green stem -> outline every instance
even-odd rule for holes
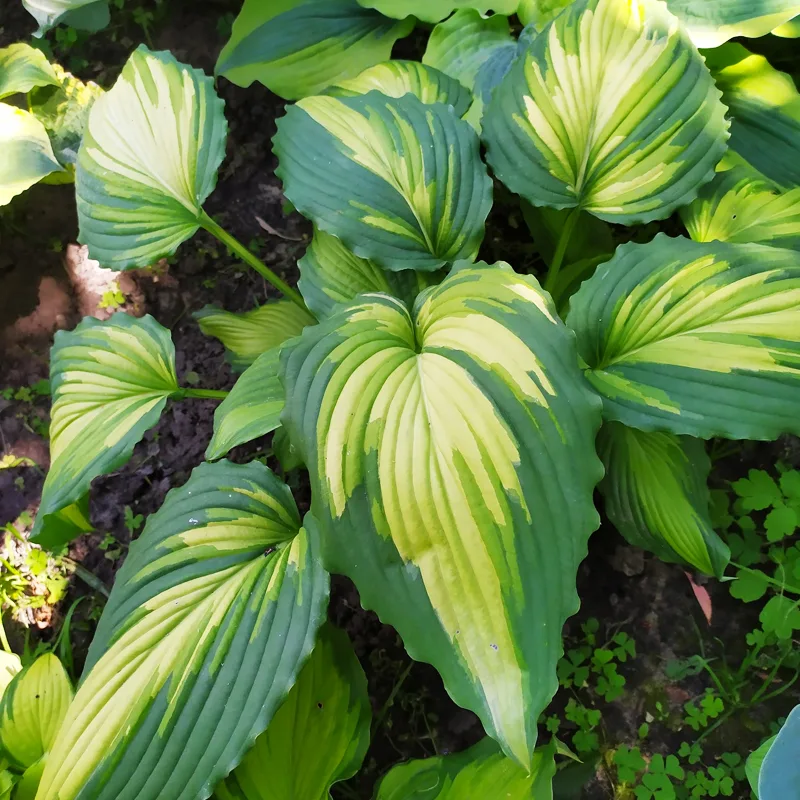
[[[760,575],[765,582],[778,588],[782,593],[787,591],[791,594],[797,595],[799,592],[783,583],[782,583],[771,578],[760,570],[755,570],[737,563],[731,560],[729,563],[734,567],[740,570],[750,573]]]
[[[560,235],[553,258],[548,271],[544,286],[545,290],[551,291],[554,287],[563,262],[567,247],[578,218],[580,212],[578,208],[574,208],[569,214]]]
[[[225,390],[214,390],[206,389],[186,388],[181,390],[183,398],[209,399],[219,399],[223,400],[228,396],[229,392]]]
[[[399,692],[412,669],[415,663],[412,659],[398,679],[384,705],[375,720],[372,727],[372,735],[373,737],[380,729],[388,712],[392,706]]]
[[[91,588],[108,598],[110,595],[110,591],[106,585],[96,576],[84,567],[68,557],[61,560],[70,567],[79,578]]]
[[[274,272],[264,264],[236,239],[228,233],[204,212],[199,220],[202,227],[214,236],[245,263],[261,275],[271,284],[297,305],[307,311],[306,305],[301,295],[284,281]]]

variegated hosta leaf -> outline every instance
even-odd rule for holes
[[[598,452],[606,468],[606,474],[599,487],[604,496],[606,513],[622,535],[632,544],[649,550],[665,561],[688,564],[707,574],[721,577],[730,557],[729,549],[714,531],[709,514],[709,495],[707,480],[711,465],[702,441],[689,437],[679,437],[667,432],[642,432],[612,421],[603,426],[598,437]]]
[[[16,93],[26,93],[36,86],[58,85],[59,81],[43,52],[25,43],[16,43],[0,50],[0,99]]]
[[[247,0],[234,23],[231,38],[220,55],[215,71],[240,86],[246,87],[256,80],[286,99],[296,99],[319,93],[333,83],[356,76],[365,69],[390,58],[393,44],[414,29],[414,19],[403,13],[401,21],[389,19],[372,10],[363,8],[354,0]]]
[[[72,685],[59,659],[54,654],[47,654],[40,657],[13,679],[3,695],[0,705],[0,752],[18,769],[25,770],[38,762],[52,747],[73,697]]]
[[[175,368],[175,352],[169,331],[148,315],[140,320],[124,314],[116,314],[105,323],[87,316],[72,332],[57,331],[51,354],[50,376],[53,400],[51,415],[51,466],[46,478],[31,538],[44,546],[53,547],[70,541],[62,535],[68,528],[58,521],[52,526],[49,517],[84,499],[94,478],[118,469],[130,458],[135,445],[158,420],[169,396],[178,390]]]
[[[96,31],[100,30],[108,25],[110,18],[108,0],[22,0],[22,4],[36,20],[40,27],[34,35],[40,37],[53,27],[59,24],[64,24],[81,30]]]
[[[431,35],[422,62],[440,70],[458,80],[474,94],[474,103],[465,118],[479,131],[484,107],[490,98],[492,91],[505,75],[517,53],[517,42],[511,35],[508,19],[500,14],[486,18],[473,9],[463,9],[435,27]]]
[[[0,653],[0,698],[12,680],[22,669],[21,661],[18,655],[2,650]]]
[[[375,9],[388,17],[402,18],[410,14],[426,22],[439,22],[457,9],[470,8],[484,13],[490,11],[507,16],[513,14],[516,10],[519,0],[357,0],[362,6]]]
[[[758,778],[758,800],[786,800],[796,795],[800,784],[800,761],[798,757],[798,743],[800,739],[800,706],[795,706],[769,748],[762,763]]]
[[[58,88],[53,89],[49,87],[36,90],[30,95],[31,111],[44,125],[48,133],[56,156],[59,162],[70,170],[70,174],[74,176],[74,168],[90,111],[95,102],[105,91],[94,82],[82,82],[56,64],[53,68],[58,80]]]
[[[581,381],[572,339],[534,278],[515,274],[508,265],[462,264],[440,285],[419,296],[412,315],[399,300],[382,294],[364,295],[286,346],[282,352],[282,378],[288,394],[283,422],[312,474],[314,514],[323,529],[326,567],[355,581],[364,605],[398,630],[411,657],[435,665],[455,702],[474,711],[510,757],[529,768],[535,743],[537,716],[557,688],[555,672],[564,620],[578,608],[574,576],[598,521],[590,497],[602,470],[593,450],[600,403]]]
[[[438,280],[439,274],[422,273],[411,270],[391,271],[382,269],[372,261],[356,256],[337,238],[316,228],[311,245],[298,263],[301,275],[298,286],[310,310],[320,319],[330,316],[338,304],[350,302],[359,294],[371,292],[385,292],[411,304],[420,291]]]
[[[517,10],[517,15],[524,26],[533,25],[535,29],[541,30],[565,8],[571,4],[574,0],[520,0],[520,4]]]
[[[572,298],[568,323],[577,333],[580,356],[588,366],[586,376],[603,398],[605,417],[646,431],[663,430],[705,438],[717,436],[733,439],[774,439],[783,433],[800,433],[800,290],[800,253],[756,244],[700,243],[659,234],[651,243],[623,245]]]
[[[76,188],[81,243],[88,244],[91,257],[100,261],[102,266],[117,269],[146,266],[173,252],[199,229],[203,202],[215,187],[217,170],[224,157],[227,128],[221,99],[216,96],[211,78],[178,62],[169,52],[152,52],[142,45],[131,55],[114,87],[95,102],[78,158]]]
[[[247,312],[233,313],[214,306],[207,306],[194,314],[201,329],[205,334],[219,339],[226,348],[226,355],[234,370],[241,371],[253,364],[258,356],[301,333],[304,327],[316,322],[313,316],[290,300],[282,299],[268,302]]]
[[[279,347],[259,355],[250,367],[243,372],[229,394],[217,408],[214,415],[214,432],[205,454],[207,459],[214,460],[226,455],[233,447],[245,443],[274,430],[280,425],[280,417],[284,407],[284,390],[278,376],[279,362]]]
[[[723,241],[766,244],[800,250],[800,187],[785,192],[758,173],[746,167],[735,167],[717,175],[713,181],[702,188],[698,197],[688,206],[681,209],[681,217],[691,237],[696,241]]]
[[[170,492],[162,508],[150,518],[118,574],[89,654],[86,673],[46,764],[38,800],[195,800],[209,796],[216,785],[238,763],[272,719],[311,652],[318,627],[324,621],[329,581],[321,567],[315,531],[304,529],[288,487],[259,462],[239,466],[226,461],[198,466],[184,486]]]
[[[487,738],[462,753],[408,762],[394,767],[382,780],[378,788],[376,800],[465,800],[469,798],[502,798],[506,800],[553,800],[552,780],[557,768],[550,748],[537,750],[529,773],[505,756],[493,741]]]
[[[734,37],[758,38],[767,34],[800,13],[800,2],[796,0],[667,0],[669,8],[682,22],[688,30],[697,47],[710,48],[718,47]]]
[[[505,78],[494,91],[483,129],[488,159],[496,174],[510,189],[536,205],[584,209],[607,221],[630,224],[662,219],[693,198],[699,187],[713,177],[715,166],[724,153],[728,125],[720,95],[702,59],[683,28],[660,0],[577,0],[538,35],[533,35]]]
[[[29,112],[0,102],[0,150],[3,154],[0,164],[0,207],[9,203],[13,198],[53,172],[60,171],[61,167],[56,159],[44,126]]]
[[[19,781],[16,785],[13,796],[13,800],[35,800],[38,789],[44,769],[46,765],[47,756],[46,755],[25,770]]]
[[[435,68],[412,61],[394,60],[371,67],[354,78],[339,82],[330,87],[326,93],[332,96],[347,97],[363,95],[372,90],[376,90],[387,96],[397,98],[409,93],[415,95],[424,103],[444,103],[453,106],[458,116],[464,116],[472,101],[472,96],[456,79]]]
[[[800,38],[800,16],[799,16],[776,28],[772,32],[772,34],[779,37],[792,39],[796,38]]]
[[[732,117],[729,146],[754,168],[779,185],[790,188],[800,185],[800,95],[791,77],[772,68],[764,57],[752,54],[738,43],[728,43],[722,47],[704,52],[707,64],[722,94],[722,100],[729,109]]]
[[[323,96],[307,98],[288,108],[286,116],[279,120],[273,147],[281,163],[276,172],[283,181],[286,197],[320,228],[340,238],[351,251],[390,270],[415,269],[431,271],[456,260],[474,257],[483,237],[485,220],[491,206],[492,183],[481,160],[478,138],[468,124],[459,119],[452,108],[441,104],[427,105],[411,94],[392,99],[374,91],[361,96],[345,98]]]
[[[366,678],[346,634],[329,623],[321,628],[317,644],[286,700],[274,716],[269,726],[231,775],[217,787],[214,797],[219,800],[330,800],[329,789],[334,783],[351,777],[359,769],[369,744],[371,711]]]

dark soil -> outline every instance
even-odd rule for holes
[[[689,698],[701,694],[706,684],[702,677],[676,685],[664,678],[665,663],[698,652],[698,634],[710,651],[722,645],[734,655],[755,623],[718,583],[707,584],[714,606],[713,625],[706,624],[684,571],[629,548],[607,525],[594,536],[578,580],[584,610],[567,625],[568,636],[578,636],[580,622],[591,616],[600,619],[603,632],[625,630],[635,639],[639,656],[622,668],[629,685],[621,698],[603,707],[603,740],[611,745],[636,742],[638,729],[658,700],[673,715]],[[86,289],[65,266],[66,249],[78,239],[72,187],[38,186],[16,199],[0,222],[0,386],[26,386],[48,376],[48,350],[55,330],[72,328],[84,313],[107,314],[97,307],[99,296]],[[367,674],[375,716],[374,738],[361,775],[348,783],[358,797],[371,798],[375,781],[396,761],[463,750],[483,736],[477,716],[452,704],[434,668],[410,662],[395,631],[361,608],[356,590],[348,580],[336,576],[333,583],[331,619],[347,631]],[[227,159],[206,209],[243,243],[252,243],[265,263],[292,283],[297,279],[296,263],[310,238],[310,224],[295,213],[286,214],[270,141],[285,103],[257,84],[244,91],[222,80],[219,84],[230,126]],[[273,291],[202,231],[153,271],[126,272],[121,279],[129,313],[149,313],[172,330],[180,377],[194,371],[202,388],[229,388],[235,381],[218,342],[203,336],[191,314],[209,302],[240,311],[263,302]],[[129,465],[94,482],[91,499],[92,519],[98,532],[74,543],[69,554],[109,587],[122,558],[112,562],[97,545],[106,533],[112,533],[125,550],[132,536],[124,521],[125,507],[146,517],[159,507],[170,488],[182,484],[202,458],[212,430],[214,402],[191,400],[170,404],[158,424],[137,447]],[[40,466],[0,470],[0,526],[36,509],[48,460],[47,441],[35,432],[29,416],[46,416],[47,399],[28,404],[0,399],[0,452],[29,457]],[[157,16],[151,33],[155,47],[172,50],[179,59],[211,72],[225,34],[218,29],[219,19],[238,10],[237,0],[172,1],[167,16],[147,1]],[[118,12],[109,33],[83,37],[67,51],[55,47],[55,55],[70,65],[78,63],[80,77],[110,85],[130,51],[144,36],[129,16]],[[489,260],[507,260],[524,272],[540,264],[515,200],[500,189],[481,256]],[[739,477],[751,466],[771,465],[779,457],[796,464],[800,459],[795,439],[772,444],[748,445],[722,468],[721,477]],[[29,36],[34,26],[20,3],[4,2],[0,15],[0,47]],[[714,753],[733,749],[745,755],[760,743],[763,731],[731,726],[710,741]],[[648,752],[673,753],[680,738],[667,726],[655,728],[647,743]],[[602,764],[581,798],[613,798],[613,783]],[[83,612],[74,637],[78,667],[91,637],[92,615]],[[234,450],[235,461],[270,452],[268,438]],[[308,481],[299,473],[288,478],[300,497],[308,497]],[[67,601],[88,591],[76,580]],[[52,626],[36,634],[48,639],[58,626],[58,614]],[[562,692],[552,708],[563,709],[570,693]],[[794,703],[786,698],[783,713]]]

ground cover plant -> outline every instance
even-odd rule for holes
[[[150,315],[112,314],[57,333],[50,356],[50,465],[29,539],[61,558],[74,539],[91,531],[91,482],[124,466],[170,404],[218,401],[205,457],[146,520],[126,505],[129,550],[107,531],[96,546],[112,564],[125,556],[97,626],[75,696],[36,757],[7,771],[8,796],[49,800],[325,797],[361,769],[373,726],[366,678],[347,636],[332,624],[331,575],[347,576],[365,607],[395,629],[411,662],[432,664],[454,704],[475,714],[485,737],[468,749],[404,763],[378,776],[375,798],[568,797],[568,784],[601,772],[619,798],[734,796],[787,797],[799,746],[790,700],[799,669],[793,634],[800,629],[797,583],[798,473],[782,463],[709,487],[711,469],[736,442],[799,435],[800,353],[800,95],[792,78],[749,49],[751,39],[795,36],[800,4],[614,0],[487,3],[245,0],[211,76],[151,42],[134,48],[115,82],[76,108],[74,187],[81,242],[102,266],[122,273],[180,259],[181,247],[202,230],[282,295],[239,314],[214,305],[190,309],[202,331],[221,340],[237,379],[231,391],[207,388],[202,368],[180,374],[171,331]],[[734,600],[765,603],[737,661],[705,652],[667,666],[675,682],[702,675],[712,684],[687,696],[677,720],[655,699],[626,743],[605,736],[602,708],[625,697],[625,671],[637,656],[636,636],[589,616],[577,641],[562,641],[563,625],[579,610],[578,571],[601,519],[597,506],[628,543],[685,572],[710,622],[708,585],[727,580]],[[288,101],[271,143],[285,201],[314,225],[295,286],[207,211],[226,155],[226,106],[217,88],[227,81],[246,91],[256,81]],[[486,230],[505,192],[532,233],[538,260],[524,271],[496,245],[487,260]],[[787,704],[749,753],[706,755],[701,741],[770,700]],[[41,36],[58,23],[93,30],[109,22],[107,2],[28,2]],[[0,68],[23,54],[25,71],[56,69],[28,44],[0,50]],[[684,733],[674,752],[643,753],[653,725]],[[272,460],[228,458],[232,450],[268,434]],[[56,134],[39,122],[46,138],[13,142],[41,155]],[[141,9],[130,17],[149,41],[155,13]],[[126,304],[117,282],[100,300],[106,311]],[[27,173],[9,176],[8,199],[36,181]],[[407,36],[419,59],[390,57]],[[362,796],[347,782],[333,792]],[[559,688],[573,697],[550,705]]]

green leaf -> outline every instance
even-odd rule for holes
[[[390,99],[375,91],[349,99],[323,96],[307,98],[288,108],[286,116],[279,120],[273,147],[281,163],[276,172],[284,183],[285,194],[295,207],[322,229],[338,237],[357,256],[375,261],[379,266],[393,270],[412,268],[430,272],[462,258],[474,258],[484,234],[484,223],[491,206],[492,183],[481,160],[477,136],[468,124],[459,119],[452,108],[441,104],[426,105],[412,95]]]
[[[236,766],[276,713],[312,651],[317,630],[325,618],[329,579],[321,567],[315,530],[304,528],[288,487],[258,461],[243,466],[225,461],[197,466],[186,485],[171,491],[161,509],[149,517],[141,537],[131,544],[130,552],[118,574],[89,653],[85,676],[46,764],[38,800],[142,800],[193,800],[210,795],[216,784]]]
[[[282,378],[287,394],[283,423],[312,474],[313,510],[323,532],[326,567],[355,581],[363,604],[397,629],[411,658],[435,665],[455,702],[474,711],[510,757],[529,768],[536,739],[536,719],[557,688],[556,666],[562,650],[560,633],[565,619],[578,608],[574,577],[598,519],[590,498],[602,471],[593,449],[599,402],[585,387],[576,364],[573,340],[534,278],[515,274],[508,265],[462,264],[440,285],[421,294],[411,313],[399,300],[380,294],[363,296],[287,345],[282,352]]]
[[[517,10],[517,15],[524,26],[533,25],[536,30],[540,31],[560,13],[574,1],[572,0],[520,0],[519,8]]]
[[[19,782],[16,786],[13,796],[14,800],[35,800],[38,789],[46,763],[47,756],[45,755],[25,770]]]
[[[279,427],[281,413],[284,407],[284,391],[278,376],[279,360],[279,348],[275,348],[258,356],[253,364],[243,372],[229,394],[217,408],[214,415],[214,432],[205,454],[208,460],[219,459],[235,446],[248,442]]]
[[[776,28],[772,32],[772,34],[783,38],[800,38],[800,16],[799,16]]]
[[[152,52],[142,45],[131,55],[114,87],[94,103],[78,158],[76,177],[76,189],[81,242],[88,245],[91,257],[100,261],[102,266],[117,269],[146,266],[173,252],[199,229],[203,203],[215,186],[217,170],[224,157],[227,126],[223,112],[224,102],[215,95],[212,78],[177,61],[169,52]]]
[[[791,77],[772,68],[764,57],[752,54],[738,43],[728,43],[722,47],[704,52],[707,64],[722,94],[722,101],[729,109],[732,118],[729,145],[732,150],[767,178],[784,187],[793,188],[800,185],[800,95]]]
[[[795,630],[800,630],[800,610],[796,602],[783,595],[771,597],[759,615],[759,619],[765,632],[774,632],[777,637],[782,640],[790,640]]]
[[[630,225],[668,217],[675,209],[693,199],[701,185],[713,178],[714,168],[726,149],[728,126],[719,93],[701,57],[678,22],[659,0],[578,0],[563,11],[541,34],[530,36],[520,56],[492,95],[483,130],[489,164],[505,186],[534,204],[560,208],[581,208],[607,221]],[[573,67],[591,63],[590,75]]]
[[[232,774],[216,789],[214,797],[219,800],[328,800],[331,785],[354,775],[360,767],[369,744],[371,711],[366,678],[346,634],[329,623],[322,627],[314,650],[285,701],[273,718],[268,727]]]
[[[730,593],[732,597],[739,599],[746,603],[757,601],[765,595],[769,586],[767,576],[759,570],[748,570],[737,570],[736,578],[730,585]]]
[[[797,757],[798,742],[800,738],[800,706],[795,706],[769,748],[763,760],[758,780],[758,800],[786,800],[797,796],[800,785],[800,761]]]
[[[472,96],[458,81],[441,71],[414,61],[392,60],[369,68],[356,77],[338,82],[327,89],[326,94],[338,97],[350,97],[359,96],[375,90],[386,96],[398,98],[410,93],[426,104],[437,103],[444,103],[452,106],[458,116],[463,116],[471,105]]]
[[[762,743],[760,747],[748,756],[745,766],[746,777],[753,793],[758,800],[758,782],[764,759],[775,740],[777,736],[772,736]]]
[[[58,65],[52,65],[60,85],[55,89],[48,87],[35,90],[30,95],[31,111],[45,126],[58,161],[64,166],[69,166],[73,175],[80,145],[88,122],[89,113],[95,102],[105,91],[94,82],[84,83],[65,71]]]
[[[236,313],[229,312],[215,306],[207,306],[193,314],[203,332],[220,340],[226,349],[226,355],[234,370],[241,371],[254,363],[258,356],[280,345],[287,340],[300,334],[305,326],[316,323],[313,316],[290,300],[282,299],[268,302],[249,311]]]
[[[0,162],[0,207],[8,204],[13,198],[53,172],[60,171],[61,167],[56,159],[44,126],[31,113],[0,102],[0,149],[3,153],[3,158]]]
[[[26,9],[37,21],[39,28],[34,35],[40,37],[53,27],[59,24],[66,24],[82,30],[97,31],[107,26],[110,19],[110,14],[107,0],[22,0],[22,4]]]
[[[24,770],[33,765],[51,749],[72,700],[73,692],[69,678],[58,658],[50,653],[38,658],[11,681],[0,702],[0,749],[15,767]]]
[[[605,417],[644,430],[663,430],[705,438],[716,436],[734,439],[775,439],[783,432],[800,432],[796,407],[800,399],[800,332],[793,323],[800,306],[800,256],[797,252],[758,245],[721,243],[699,243],[658,234],[648,245],[625,244],[572,296],[569,324],[577,333],[580,354],[588,366],[587,379],[603,397]]]
[[[783,503],[778,503],[767,515],[765,519],[764,526],[768,541],[774,543],[792,535],[795,531],[798,525],[798,518],[795,510],[791,507]]]
[[[407,762],[396,766],[383,778],[378,787],[376,800],[463,800],[467,798],[502,798],[506,800],[552,800],[552,782],[556,769],[551,747],[540,749],[535,753],[529,774],[503,754],[491,739],[486,738],[463,753]]]
[[[681,209],[681,217],[692,239],[703,242],[716,240],[746,243],[760,243],[800,250],[800,187],[786,192],[754,171],[744,167],[735,167],[717,175],[713,181],[702,188],[697,198],[688,206]]]
[[[516,11],[519,0],[357,0],[361,5],[367,8],[372,8],[389,17],[402,18],[409,14],[413,15],[426,22],[434,23],[439,22],[457,9],[468,8],[483,12],[493,11],[497,14],[509,16]]]
[[[367,68],[389,59],[394,42],[410,33],[414,26],[414,19],[403,13],[401,21],[391,20],[372,10],[363,8],[354,0],[247,0],[233,25],[232,36],[220,55],[215,71],[240,86],[246,87],[257,80],[281,97],[292,100],[319,93],[336,82],[356,76]]]
[[[728,548],[714,531],[709,515],[709,495],[707,480],[711,465],[702,442],[689,437],[679,437],[665,432],[645,433],[614,422],[602,427],[598,440],[598,452],[606,468],[606,475],[599,487],[605,498],[606,513],[622,535],[632,544],[649,550],[668,562],[686,563],[705,573],[721,577],[731,556]]]
[[[763,510],[782,502],[782,493],[775,481],[768,473],[763,470],[750,469],[747,478],[743,478],[731,483],[733,490],[742,500],[742,507],[743,511]]]
[[[51,65],[48,61],[43,52],[25,43],[16,43],[0,50],[0,99],[16,93],[26,93],[36,86],[58,85],[59,81]]]
[[[85,498],[93,478],[116,470],[128,461],[135,445],[158,420],[169,396],[178,390],[175,368],[175,351],[169,332],[149,315],[139,319],[116,313],[107,323],[87,316],[72,332],[57,331],[52,351],[50,371],[53,399],[51,414],[51,466],[46,478],[31,538],[43,546],[51,548],[66,543],[69,526],[51,525],[50,517]]]
[[[339,239],[316,228],[311,245],[298,263],[300,274],[298,286],[310,310],[320,319],[330,316],[339,304],[350,302],[360,294],[372,292],[386,292],[408,303],[412,303],[420,291],[438,280],[441,275],[417,272],[413,270],[390,271],[381,269],[375,262],[354,255]]]
[[[767,34],[800,13],[800,2],[795,0],[715,0],[667,0],[669,8],[687,28],[693,40],[698,47],[713,48],[723,44],[731,38],[738,37],[758,38]]]

